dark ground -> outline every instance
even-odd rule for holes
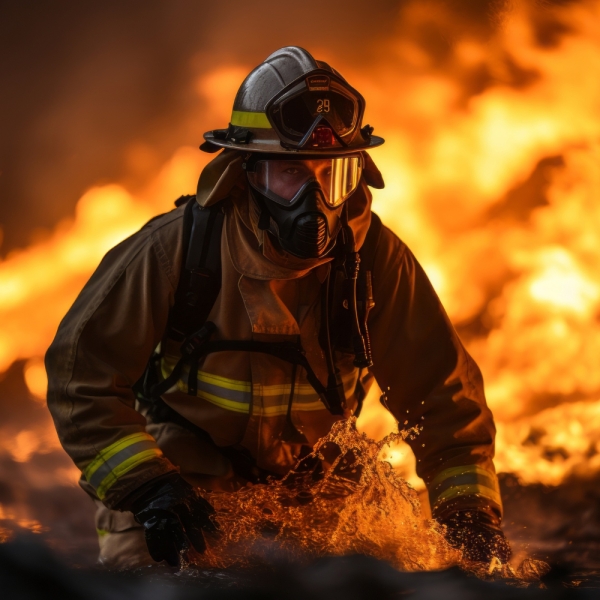
[[[413,598],[417,600],[473,600],[485,597],[489,600],[510,598],[515,600],[540,599],[548,600],[572,598],[598,598],[598,581],[575,582],[560,571],[547,577],[542,587],[536,584],[526,588],[499,582],[486,582],[466,575],[457,569],[440,572],[400,573],[384,563],[368,557],[356,556],[321,559],[307,567],[277,564],[257,572],[237,572],[199,571],[177,575],[164,571],[138,572],[126,574],[109,573],[96,570],[70,570],[45,548],[31,540],[25,538],[0,546],[0,584],[4,598],[26,600],[55,597],[67,600],[82,598],[89,600],[139,600],[167,599],[180,600],[196,598],[209,599],[321,599],[334,600],[341,597],[345,600],[401,598]]]
[[[66,567],[47,548],[29,539],[24,538],[0,546],[0,585],[5,598],[29,600],[47,598],[99,600],[136,599],[186,600],[194,598],[211,599],[299,599],[334,600],[341,597],[345,600],[401,598],[413,598],[417,600],[473,600],[485,597],[489,600],[512,599],[529,599],[598,598],[598,590],[585,584],[576,585],[561,572],[547,576],[543,583],[525,588],[500,582],[488,582],[466,575],[457,569],[438,572],[416,573],[401,573],[384,563],[365,556],[352,556],[321,559],[308,566],[288,564],[273,564],[258,571],[240,572],[199,571],[177,575],[166,571],[138,572],[124,574],[110,573],[92,569],[76,570]]]

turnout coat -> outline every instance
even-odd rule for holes
[[[61,323],[46,358],[49,381],[48,402],[63,447],[82,471],[81,487],[108,508],[125,510],[136,489],[157,477],[177,469],[192,483],[208,489],[234,489],[243,483],[220,448],[238,447],[250,454],[258,467],[282,475],[292,467],[303,445],[310,447],[341,417],[331,415],[306,380],[304,372],[273,356],[235,352],[208,355],[199,368],[196,396],[188,395],[185,376],[163,396],[164,403],[208,435],[199,436],[175,423],[151,423],[138,406],[131,386],[140,378],[153,351],[162,340],[181,270],[183,206],[153,219],[139,231],[109,251]],[[361,372],[352,365],[352,356],[335,353],[350,406],[359,379],[367,387],[374,377],[387,397],[387,405],[402,427],[420,426],[423,431],[410,443],[417,457],[417,471],[427,484],[434,515],[460,507],[478,508],[500,515],[501,504],[492,460],[495,430],[492,415],[486,406],[480,370],[462,345],[421,266],[403,242],[384,225],[376,249],[372,273],[375,304],[369,318],[374,367]],[[226,216],[221,239],[222,288],[208,318],[218,326],[213,339],[280,341],[300,341],[315,372],[325,385],[327,372],[324,354],[319,343],[320,296],[330,259],[304,260],[283,253],[257,225],[258,217],[249,198],[239,153],[225,151],[202,172],[196,200],[204,205],[221,202]],[[366,180],[379,174],[366,154],[367,168],[360,185],[349,201],[349,216],[358,246],[362,245],[371,220],[371,197]],[[163,348],[162,372],[167,375],[178,358],[178,346],[169,341]],[[289,417],[295,428],[285,427]]]

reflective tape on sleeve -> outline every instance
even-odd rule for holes
[[[482,496],[500,506],[502,505],[497,478],[494,473],[476,465],[467,465],[447,469],[438,474],[432,481],[428,487],[431,507],[436,507],[445,502],[462,496],[475,495]]]
[[[140,464],[163,454],[152,437],[149,433],[139,432],[125,437],[112,444],[99,453],[96,457],[84,471],[84,477],[95,489],[99,499],[103,500],[107,492],[118,480],[122,476]]]

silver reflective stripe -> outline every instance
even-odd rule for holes
[[[115,468],[128,459],[146,450],[156,449],[156,442],[152,440],[145,440],[129,445],[108,459],[96,470],[88,481],[96,490],[102,482]]]
[[[225,387],[203,381],[198,378],[197,383],[197,390],[235,402],[250,404],[252,396],[250,391],[235,390]]]

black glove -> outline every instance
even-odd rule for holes
[[[495,556],[503,563],[508,562],[512,553],[509,543],[501,529],[499,519],[481,510],[473,509],[458,511],[448,516],[438,518],[439,522],[446,526],[446,537],[450,545],[463,551],[464,558],[471,561],[489,563]]]
[[[172,566],[180,566],[180,552],[190,549],[190,545],[199,553],[205,552],[206,546],[202,530],[212,532],[218,531],[217,525],[209,518],[215,512],[212,506],[204,499],[179,474],[159,482],[135,500],[131,507],[135,520],[144,527],[146,543],[151,557],[157,562],[165,560]]]

